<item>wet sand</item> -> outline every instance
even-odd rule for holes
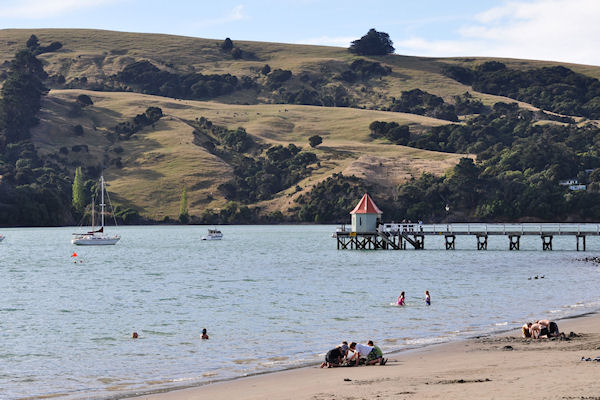
[[[390,358],[386,366],[320,369],[318,365],[310,367],[268,374],[197,387],[138,397],[137,399],[160,400],[206,399],[292,399],[330,400],[337,399],[554,399],[600,399],[600,361],[582,361],[582,357],[593,359],[600,355],[600,314],[558,321],[559,329],[568,335],[572,331],[575,336],[564,339],[522,339],[520,330],[489,337],[482,337],[456,342],[430,346],[421,349],[385,355]]]

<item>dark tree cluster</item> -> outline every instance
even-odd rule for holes
[[[119,139],[123,140],[127,140],[135,133],[143,129],[144,127],[152,125],[159,121],[163,116],[162,111],[159,107],[148,107],[144,113],[136,115],[131,121],[122,122],[118,124],[114,127],[115,132],[119,134]]]
[[[242,50],[238,47],[234,47],[234,45],[231,39],[227,37],[221,45],[221,50],[222,50],[226,52],[230,52],[231,54],[234,59],[238,59],[242,58],[243,54]]]
[[[175,98],[198,99],[208,99],[231,93],[239,89],[248,87],[252,85],[251,80],[243,80],[240,82],[236,76],[229,74],[216,74],[206,75],[199,73],[178,74],[161,70],[148,61],[140,61],[128,65],[120,72],[116,74],[115,79],[120,82],[130,85],[136,85],[142,92],[157,95]]]
[[[237,153],[243,153],[253,148],[256,144],[252,138],[242,126],[234,130],[230,130],[222,126],[215,125],[211,121],[204,117],[196,118],[197,129],[194,133],[195,137],[195,143],[204,147],[213,154],[227,158],[230,158],[227,153],[219,150],[215,145],[221,145],[227,150]],[[212,140],[202,140],[199,135],[203,133]]]
[[[52,42],[47,46],[41,46],[38,39],[36,35],[31,35],[26,43],[26,47],[35,55],[52,52],[56,51],[62,48],[62,44],[58,41]]]
[[[490,112],[468,120],[464,125],[453,124],[435,127],[428,132],[412,139],[409,145],[415,147],[431,150],[456,153],[479,153],[491,148],[503,148],[512,146],[517,140],[534,137],[545,133],[558,132],[557,140],[564,141],[566,137],[571,144],[578,143],[584,146],[576,146],[581,151],[586,151],[587,147],[594,146],[593,137],[583,132],[598,130],[592,126],[582,127],[572,124],[566,126],[541,124],[536,123],[541,119],[554,118],[544,113],[533,112],[519,108],[517,104],[496,103]]]
[[[489,114],[479,116],[462,125],[450,125],[433,128],[430,133],[411,141],[411,146],[436,150],[477,154],[477,165],[470,159],[462,159],[452,172],[442,177],[426,175],[399,186],[397,209],[408,218],[438,221],[443,219],[480,220],[490,221],[501,220],[515,221],[524,218],[534,218],[540,220],[597,220],[600,216],[600,185],[596,182],[600,177],[600,152],[600,129],[593,125],[581,126],[537,123],[541,113],[520,109],[517,104],[497,103]],[[558,184],[560,180],[577,178],[583,183],[589,183],[588,190],[573,192]],[[445,205],[449,205],[450,213],[446,214]],[[590,175],[584,171],[593,171]]]
[[[279,145],[271,147],[266,151],[266,157],[255,158],[244,156],[235,157],[232,162],[234,166],[234,179],[218,187],[228,200],[235,200],[247,203],[270,199],[275,194],[292,186],[302,179],[310,174],[309,165],[318,161],[315,154],[311,152],[304,152],[297,146],[290,144],[286,147]]]
[[[361,58],[354,61],[350,64],[349,69],[341,73],[339,79],[351,83],[361,80],[364,81],[376,77],[387,76],[392,72],[391,68],[386,66],[384,67],[378,62],[369,61]]]
[[[367,34],[352,42],[349,51],[355,54],[362,55],[386,55],[394,52],[393,42],[391,40],[388,34],[383,32],[379,32],[374,29],[370,29]]]
[[[39,157],[33,143],[29,140],[31,128],[38,123],[36,115],[40,109],[41,97],[48,92],[43,83],[46,75],[40,62],[29,48],[18,52],[12,62],[2,89],[2,97],[0,106],[0,226],[54,226],[71,222],[70,195],[71,185],[69,179],[60,166],[48,160]]]
[[[454,108],[457,115],[462,115],[479,114],[483,113],[487,111],[487,109],[480,100],[473,97],[468,91],[463,94],[454,96],[452,98],[454,102]]]
[[[29,139],[29,130],[39,122],[36,116],[41,107],[41,97],[47,93],[48,89],[44,86],[43,81],[47,76],[40,61],[28,50],[21,50],[15,56],[11,63],[7,77],[2,88],[2,101],[0,105],[0,118],[2,130],[0,136],[0,150],[7,144]]]
[[[370,132],[370,136],[375,139],[380,138],[385,138],[391,142],[398,145],[404,145],[408,144],[410,137],[410,133],[408,125],[400,125],[396,122],[392,122],[374,121],[369,126]]]
[[[306,222],[331,223],[347,222],[348,218],[348,214],[365,192],[367,188],[364,182],[360,179],[353,176],[348,177],[338,173],[315,185],[308,194],[299,196],[296,202],[298,205],[297,216],[298,220]]]
[[[275,89],[281,86],[281,85],[292,77],[292,73],[290,70],[276,69],[270,72],[267,77],[267,84],[271,89]]]
[[[408,91],[403,91],[400,98],[392,98],[392,103],[389,110],[396,112],[402,112],[428,116],[430,117],[452,121],[458,121],[458,117],[454,106],[450,104],[445,103],[442,98],[419,89],[415,89]]]
[[[563,114],[581,116],[596,119],[600,118],[600,81],[561,66],[549,67],[527,70],[508,69],[505,64],[495,61],[491,61],[482,64],[473,69],[457,66],[450,66],[443,69],[446,75],[464,84],[471,85],[473,89],[481,92],[504,96],[530,103],[540,108]]]
[[[270,216],[263,217],[259,215],[260,209],[257,207],[251,208],[233,201],[229,201],[225,206],[219,210],[205,209],[201,215],[197,218],[196,217],[192,218],[192,222],[196,223],[205,224],[248,224],[270,222],[279,222],[282,218],[281,216],[279,221]]]

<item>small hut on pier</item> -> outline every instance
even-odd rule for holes
[[[381,222],[381,218],[382,212],[367,193],[365,193],[357,205],[350,213],[352,216],[352,232],[361,233],[372,233],[377,231],[378,224]]]

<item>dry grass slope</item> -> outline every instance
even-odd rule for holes
[[[513,101],[502,97],[478,93],[440,73],[445,64],[473,65],[490,60],[486,58],[431,58],[391,55],[383,57],[367,57],[392,68],[392,75],[361,83],[354,91],[361,96],[360,105],[368,109],[265,104],[267,98],[251,91],[242,91],[207,102],[181,100],[124,92],[94,92],[79,90],[54,90],[44,99],[40,125],[34,130],[34,140],[43,154],[57,154],[61,147],[67,147],[69,162],[80,161],[87,165],[106,165],[110,188],[119,203],[139,209],[143,215],[158,219],[178,216],[179,199],[183,186],[187,188],[191,214],[200,214],[205,208],[220,208],[226,203],[216,187],[232,177],[231,166],[192,143],[192,128],[188,122],[202,116],[230,128],[242,126],[259,141],[269,144],[295,144],[308,149],[308,137],[318,134],[325,140],[315,151],[321,161],[310,177],[299,183],[301,191],[290,189],[273,200],[259,204],[269,210],[286,211],[296,197],[336,171],[363,177],[388,190],[408,178],[426,171],[441,174],[457,162],[461,155],[439,153],[392,145],[368,137],[368,126],[373,120],[390,121],[411,125],[414,133],[449,122],[416,115],[375,111],[388,105],[391,97],[399,97],[402,91],[418,88],[447,98],[468,91],[488,105],[501,101]],[[357,58],[343,48],[232,40],[246,55],[240,60],[234,60],[231,55],[220,50],[221,39],[216,40],[158,34],[147,34],[81,29],[46,29],[24,30],[0,29],[0,70],[34,33],[43,45],[59,40],[64,46],[59,51],[40,55],[49,75],[63,74],[67,81],[84,76],[91,82],[104,80],[134,61],[148,60],[163,69],[175,72],[230,73],[239,76],[257,76],[264,65],[317,75],[325,71],[338,71]],[[155,125],[135,134],[131,140],[112,144],[106,137],[117,123],[128,120],[151,106],[160,107],[166,116]],[[528,60],[498,59],[512,67],[525,69],[554,65],[564,65],[577,71],[600,79],[600,67]],[[72,102],[81,92],[90,95],[95,104],[76,116],[71,111]],[[75,136],[72,130],[74,125],[83,125],[84,136]],[[72,152],[72,145],[87,145],[89,151]],[[120,157],[122,169],[114,164]],[[522,102],[522,107],[535,108]]]
[[[105,174],[119,203],[139,208],[143,214],[154,218],[175,217],[179,210],[179,198],[184,184],[187,188],[191,214],[199,214],[206,208],[219,208],[226,203],[215,188],[232,177],[230,167],[219,159],[193,143],[193,129],[187,122],[203,116],[217,124],[233,128],[244,126],[258,141],[269,144],[295,144],[308,150],[308,137],[317,133],[324,137],[324,143],[315,150],[321,162],[312,176],[299,184],[305,190],[335,172],[341,172],[374,178],[374,182],[389,187],[409,177],[428,171],[440,174],[457,162],[459,155],[425,151],[372,140],[368,135],[368,125],[374,120],[394,121],[434,127],[448,122],[415,115],[367,110],[289,105],[229,105],[212,102],[186,101],[132,93],[114,93],[73,90],[53,90],[44,100],[41,124],[35,128],[33,138],[43,154],[56,153],[60,147],[87,144],[90,153],[69,151],[69,160],[93,160],[92,165],[102,163],[109,166]],[[118,123],[141,113],[149,106],[160,107],[165,115],[154,128],[148,127],[134,135],[132,139],[111,144],[105,135]],[[69,105],[82,93],[89,95],[95,104],[75,117],[68,117]],[[270,210],[278,209],[293,198],[284,193],[281,199],[262,204]],[[83,136],[73,136],[72,126],[81,124],[85,132]],[[122,158],[123,168],[109,164],[118,157]],[[120,146],[124,151],[118,155],[113,149]],[[105,150],[109,156],[103,161]]]

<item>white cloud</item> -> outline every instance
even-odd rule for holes
[[[348,47],[352,41],[357,39],[354,37],[336,37],[322,36],[315,38],[309,38],[296,41],[297,44],[322,45],[331,46]]]
[[[204,20],[199,22],[199,25],[207,26],[208,25],[218,25],[241,20],[248,19],[248,16],[244,14],[244,5],[237,5],[226,15],[222,17],[211,19]]]
[[[490,9],[475,16],[472,24],[464,26],[458,31],[459,38],[454,40],[427,40],[415,37],[395,42],[397,53],[437,56],[490,56],[548,60],[600,65],[600,53],[597,48],[600,43],[600,2],[596,0],[536,0],[527,2],[508,2],[501,6]]]
[[[4,3],[0,9],[0,18],[7,18],[39,19],[58,16],[68,12],[84,8],[88,8],[117,2],[119,0],[20,0]]]

